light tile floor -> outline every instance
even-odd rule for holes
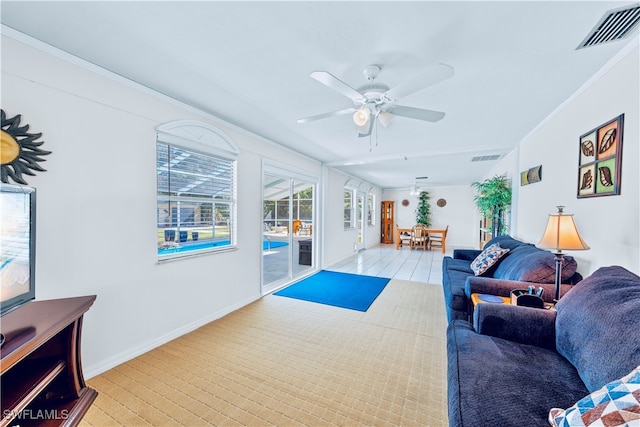
[[[327,270],[366,275],[385,277],[404,280],[416,281],[434,284],[442,284],[442,273],[441,268],[443,256],[452,254],[453,249],[449,247],[444,255],[440,249],[431,250],[411,249],[404,247],[396,250],[394,245],[385,245],[382,244],[359,252],[348,258],[328,267]]]

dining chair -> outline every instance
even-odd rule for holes
[[[411,235],[405,232],[399,234],[400,243],[399,241],[399,247],[407,246],[411,247]],[[396,224],[396,230],[400,227]]]
[[[446,236],[448,232],[448,228],[449,226],[447,225],[443,233],[429,233],[429,243],[428,243],[430,251],[434,246],[442,248],[443,244],[443,241],[446,241]]]
[[[298,235],[302,226],[302,221],[297,219],[294,219],[292,224],[293,232],[294,235]]]
[[[410,237],[410,245],[411,249],[416,248],[421,248],[426,251],[427,249],[429,238],[426,228],[423,224],[418,224],[414,226],[413,225]]]

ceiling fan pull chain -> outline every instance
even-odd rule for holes
[[[376,129],[375,145],[377,148],[378,144],[378,121],[377,119],[375,123]]]
[[[377,147],[378,145],[378,128],[377,113],[374,119],[373,128],[371,133],[369,135],[369,151],[372,152],[373,146]],[[375,144],[373,144],[372,140],[374,132],[375,134]]]

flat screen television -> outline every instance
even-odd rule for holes
[[[36,192],[34,188],[19,185],[0,183],[0,316],[35,298],[35,258]]]

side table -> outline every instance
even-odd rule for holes
[[[471,293],[471,300],[474,307],[480,303],[490,303],[511,304],[511,299],[508,297],[486,294],[476,293]],[[544,309],[552,309],[555,305],[554,303],[544,302]]]

